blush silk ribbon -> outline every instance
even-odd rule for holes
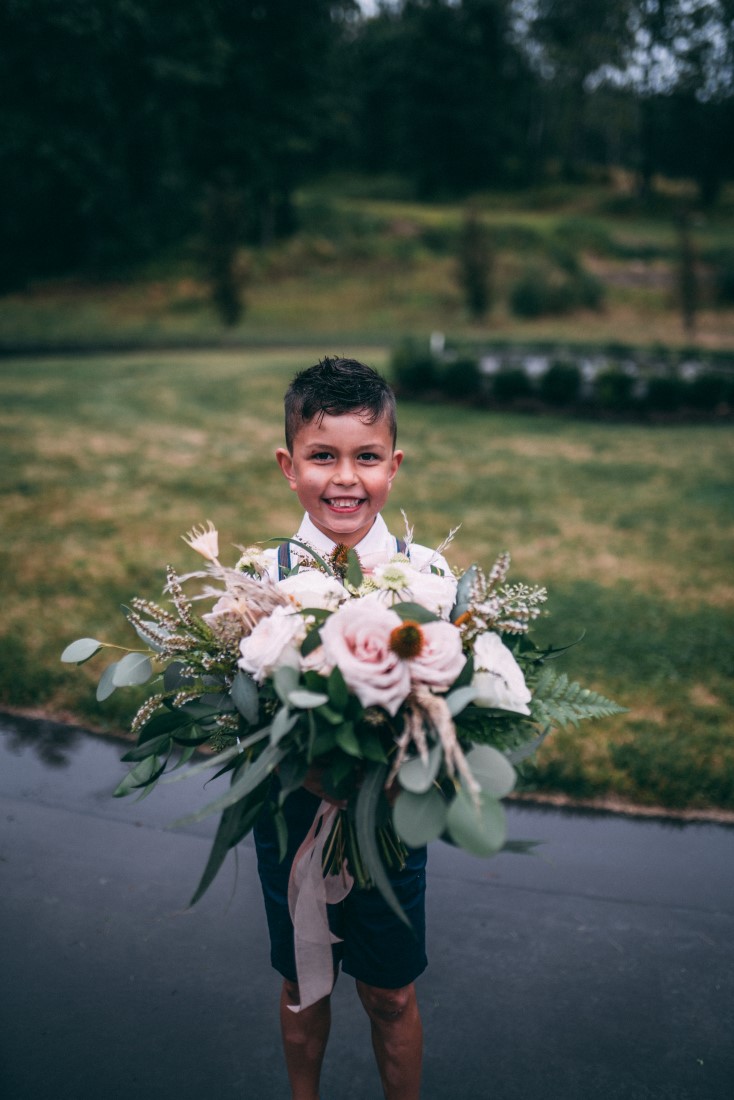
[[[310,829],[295,856],[290,873],[288,888],[288,904],[294,931],[295,957],[300,999],[299,1005],[287,1005],[290,1011],[299,1012],[330,994],[334,983],[334,969],[331,946],[341,940],[330,931],[326,905],[340,903],[349,894],[354,881],[344,861],[340,872],[325,875],[322,866],[323,849],[340,808],[322,799]]]

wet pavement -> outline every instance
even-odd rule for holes
[[[185,908],[205,861],[215,821],[172,831],[169,823],[213,796],[195,780],[157,788],[145,801],[113,800],[109,794],[128,768],[120,763],[121,745],[70,728],[0,715],[0,977],[0,1096],[7,1100],[287,1100],[289,1094],[279,1051],[277,1008],[279,978],[269,967],[266,931],[251,840],[245,841],[195,909]],[[429,969],[418,982],[426,1042],[423,1100],[728,1100],[734,1093],[734,829],[710,824],[677,824],[604,815],[510,806],[510,836],[543,840],[537,856],[502,855],[486,862],[437,843],[429,855]],[[334,1019],[323,1079],[322,1100],[381,1100],[366,1021],[350,979],[341,977],[334,996]]]

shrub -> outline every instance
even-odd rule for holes
[[[418,396],[435,389],[437,382],[437,365],[430,351],[412,341],[406,341],[396,347],[391,360],[391,369],[394,385],[399,394],[406,396]]]
[[[574,297],[579,305],[584,308],[599,310],[603,304],[605,293],[605,287],[602,281],[595,276],[585,271],[580,271],[573,282]]]
[[[526,269],[512,289],[510,296],[510,307],[515,316],[532,319],[544,315],[564,312],[569,307],[568,296],[564,285],[553,281],[547,272],[540,268],[534,267]]]
[[[447,398],[460,400],[471,398],[479,393],[481,381],[481,376],[477,361],[468,357],[464,357],[442,365],[439,371],[438,382],[441,391]]]
[[[550,404],[559,405],[567,405],[572,404],[578,399],[581,383],[581,373],[577,364],[558,361],[553,363],[543,376],[540,385],[541,397]]]
[[[691,382],[687,389],[686,402],[695,408],[711,411],[729,399],[731,388],[730,380],[723,375],[707,372],[699,375]]]
[[[645,402],[648,408],[654,411],[669,412],[676,410],[683,404],[687,385],[679,378],[674,376],[657,376],[650,379],[647,388]]]
[[[532,387],[529,379],[525,371],[519,368],[507,368],[499,371],[494,377],[492,390],[494,398],[500,402],[509,402],[530,396],[532,392]]]
[[[634,379],[629,375],[617,369],[612,368],[601,372],[597,377],[595,385],[595,392],[598,404],[603,408],[618,410],[627,409],[631,403]]]

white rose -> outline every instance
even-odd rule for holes
[[[238,662],[239,667],[250,673],[257,682],[261,683],[278,667],[287,664],[297,667],[299,662],[298,647],[306,636],[306,624],[303,618],[289,608],[279,606],[267,617],[262,619],[248,636],[242,639],[240,643],[241,658]]]
[[[345,588],[335,579],[313,569],[306,569],[293,574],[277,582],[275,587],[286,595],[300,608],[320,608],[326,610],[334,610],[347,596]]]
[[[423,644],[419,654],[410,661],[411,678],[414,682],[422,684],[437,692],[447,691],[455,681],[464,666],[466,659],[462,651],[461,636],[459,631],[453,624],[441,621],[421,624],[420,631],[423,637]]]
[[[475,705],[500,709],[530,715],[528,704],[532,697],[525,683],[523,674],[512,653],[504,644],[499,635],[493,632],[487,632],[478,636],[474,643],[474,654],[475,672],[472,683],[479,693],[474,700]]]
[[[324,662],[331,667],[338,666],[348,687],[365,707],[379,705],[394,716],[410,690],[410,675],[408,663],[400,659],[391,647],[391,633],[403,623],[396,613],[372,601],[352,600],[331,615],[320,629]]]

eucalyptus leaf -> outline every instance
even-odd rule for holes
[[[440,617],[429,610],[422,605],[414,602],[405,601],[394,604],[391,609],[397,613],[401,619],[424,623],[440,621]]]
[[[506,837],[506,825],[504,809],[500,801],[482,791],[478,797],[478,806],[462,787],[450,804],[447,815],[447,827],[450,837],[458,846],[475,855],[484,857],[494,855],[503,847]]]
[[[470,603],[472,591],[476,582],[478,570],[475,564],[467,569],[458,582],[455,603],[450,616],[452,622],[455,622],[457,618],[467,610]]]
[[[276,744],[295,726],[299,719],[300,715],[290,713],[287,707],[282,707],[276,714],[273,720],[270,730],[270,738],[271,744]]]
[[[443,752],[441,744],[437,743],[429,750],[427,763],[418,756],[405,761],[399,769],[397,775],[399,783],[404,790],[416,794],[420,794],[429,790],[432,786],[437,774],[442,760]]]
[[[446,702],[451,716],[454,717],[461,713],[477,696],[477,689],[470,685],[457,688],[449,693],[446,697]]]
[[[70,644],[66,647],[61,655],[60,660],[65,663],[74,663],[79,664],[83,663],[92,657],[103,647],[104,643],[92,638],[80,638]]]
[[[248,799],[239,802],[223,811],[206,866],[196,890],[189,904],[193,906],[203,895],[215,877],[223,863],[229,850],[235,847],[251,829],[262,807],[266,794],[267,787],[264,785],[253,792]]]
[[[197,823],[212,814],[223,810],[244,798],[259,786],[275,769],[285,754],[286,750],[276,745],[268,745],[254,762],[245,765],[227,792],[195,813],[174,822],[173,827]]]
[[[327,687],[330,704],[338,713],[343,713],[349,703],[350,695],[339,666],[335,666],[328,678]]]
[[[335,731],[335,738],[338,745],[342,750],[350,756],[358,758],[362,757],[362,750],[352,722],[346,722]]]
[[[128,653],[117,663],[114,675],[114,686],[119,687],[140,685],[148,681],[154,673],[151,661],[148,655],[139,653]]]
[[[321,693],[312,692],[307,690],[297,690],[289,692],[287,700],[289,704],[302,710],[308,710],[325,705],[329,700],[328,695]]]
[[[163,673],[163,684],[165,692],[171,692],[179,690],[183,686],[189,685],[194,682],[191,677],[187,677],[182,674],[183,663],[179,661],[173,661],[165,669]]]
[[[234,676],[231,689],[231,698],[237,710],[250,725],[256,725],[259,713],[258,691],[254,680],[241,669]]]
[[[176,783],[199,775],[205,772],[219,767],[227,763],[239,754],[243,753],[248,748],[266,738],[270,732],[270,726],[266,726],[219,753],[200,762],[175,775],[167,775],[163,781],[165,783]]]
[[[115,681],[115,673],[117,668],[118,662],[113,662],[105,668],[100,678],[96,691],[96,697],[97,701],[103,701],[110,697],[115,690],[116,686]]]
[[[153,628],[160,633],[169,633],[161,626],[152,621],[147,621],[140,623],[132,623],[133,627],[139,638],[155,652],[160,654],[163,650],[163,647],[146,628],[146,626]]]
[[[447,803],[438,788],[433,787],[422,794],[407,790],[402,791],[396,800],[392,810],[392,819],[396,832],[409,847],[420,847],[438,838],[445,831],[447,818]]]
[[[143,743],[130,750],[121,757],[121,761],[126,762],[130,762],[139,761],[152,754],[167,752],[171,745],[171,735],[163,733]]]
[[[273,682],[276,692],[283,703],[287,704],[290,692],[297,690],[299,682],[299,672],[295,667],[288,665],[283,665],[276,669],[273,675]]]
[[[496,798],[503,798],[513,790],[516,782],[516,774],[512,765],[503,754],[493,747],[486,745],[477,745],[467,755],[467,762],[474,776],[481,786],[482,791]]]
[[[386,902],[402,922],[410,927],[410,922],[392,888],[380,856],[376,838],[377,809],[387,773],[387,766],[378,764],[368,768],[357,796],[355,823],[358,844],[363,861],[369,875]]]

